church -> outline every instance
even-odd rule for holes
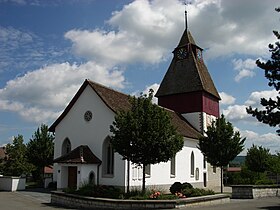
[[[120,92],[86,79],[78,91],[63,112],[48,130],[55,133],[54,162],[54,179],[57,183],[57,188],[78,187],[85,183],[89,182],[102,185],[113,185],[123,189],[141,187],[142,183],[142,167],[133,164],[125,160],[117,153],[113,149],[110,143],[110,127],[118,110],[126,110],[130,107],[129,96]],[[159,106],[166,108],[171,118],[172,123],[184,139],[184,147],[170,161],[145,167],[146,186],[166,190],[175,182],[189,182],[195,187],[215,189],[220,185],[220,168],[214,167],[207,163],[202,153],[197,147],[199,137],[203,135],[208,125],[219,116],[219,103],[220,97],[212,79],[203,60],[202,49],[195,42],[187,26],[177,46],[173,52],[173,58],[156,94]]]

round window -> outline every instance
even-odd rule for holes
[[[85,122],[86,121],[90,121],[92,118],[92,112],[90,111],[86,111],[84,115]]]

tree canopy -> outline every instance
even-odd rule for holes
[[[7,144],[6,149],[7,158],[4,163],[3,168],[4,175],[15,176],[20,176],[24,174],[29,174],[34,168],[34,166],[30,163],[28,161],[26,154],[26,145],[22,142],[24,142],[23,136],[21,135],[16,136],[18,137],[14,137],[13,142],[12,144]]]
[[[152,92],[151,90],[149,96],[141,94],[141,97],[130,97],[131,107],[128,111],[121,111],[116,114],[113,124],[109,127],[113,134],[111,138],[111,143],[115,151],[122,155],[123,159],[128,160],[138,165],[143,165],[143,190],[145,190],[145,167],[149,164],[156,164],[162,162],[166,162],[176,155],[176,153],[182,149],[184,143],[183,141],[183,137],[177,133],[176,128],[171,123],[170,115],[162,108],[152,103]]]
[[[258,59],[256,63],[258,67],[264,70],[265,74],[265,76],[269,81],[268,85],[273,87],[277,90],[279,95],[280,85],[280,42],[279,44],[280,35],[278,31],[273,31],[274,34],[278,40],[275,44],[269,44],[269,50],[271,53],[271,59],[264,62]],[[276,126],[280,127],[280,98],[278,95],[275,100],[270,98],[269,99],[263,98],[261,98],[260,104],[262,105],[264,109],[259,110],[258,108],[253,109],[250,105],[247,109],[247,113],[252,115],[252,116],[257,118],[257,120],[261,122],[269,125],[274,127]],[[275,9],[278,12],[280,12],[280,7]],[[280,129],[277,130],[278,135],[280,135]]]
[[[222,169],[229,164],[229,162],[233,160],[239,153],[243,151],[244,147],[245,138],[241,139],[239,131],[234,131],[231,123],[226,121],[223,115],[215,121],[212,122],[211,126],[207,127],[206,135],[200,138],[199,141],[198,147],[211,165],[221,167]],[[222,184],[222,170],[221,173],[221,192],[223,191]]]
[[[264,172],[269,169],[269,160],[271,155],[269,151],[269,149],[267,149],[261,146],[255,146],[253,143],[253,146],[247,150],[247,155],[245,160],[245,164],[249,170],[256,172]]]
[[[30,140],[27,144],[27,155],[29,162],[33,164],[36,168],[36,171],[33,173],[36,179],[40,178],[40,175],[43,175],[43,170],[45,166],[53,165],[52,164],[53,160],[54,146],[54,137],[48,130],[48,126],[44,124],[43,124],[35,131]]]

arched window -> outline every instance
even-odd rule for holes
[[[191,176],[194,176],[195,170],[195,159],[193,151],[192,150],[191,157],[191,165],[190,163],[191,167]]]
[[[103,174],[106,175],[113,175],[114,171],[114,151],[109,138],[107,138],[104,140],[103,147],[103,156],[102,154],[103,159],[102,164],[103,162]]]
[[[94,186],[95,182],[95,175],[93,171],[91,171],[89,175],[89,184],[93,184]]]
[[[62,146],[62,150],[61,154],[64,155],[70,152],[71,150],[71,143],[69,139],[67,138],[66,138],[63,143]]]

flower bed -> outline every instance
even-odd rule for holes
[[[172,200],[159,200],[155,199],[147,200],[135,200],[102,198],[89,197],[65,193],[65,192],[56,191],[51,193],[51,203],[56,205],[77,208],[96,209],[94,208],[103,209],[168,209],[179,208],[184,206],[203,205],[211,205],[215,204],[228,203],[230,200],[229,195],[218,194],[191,198],[187,198]]]

